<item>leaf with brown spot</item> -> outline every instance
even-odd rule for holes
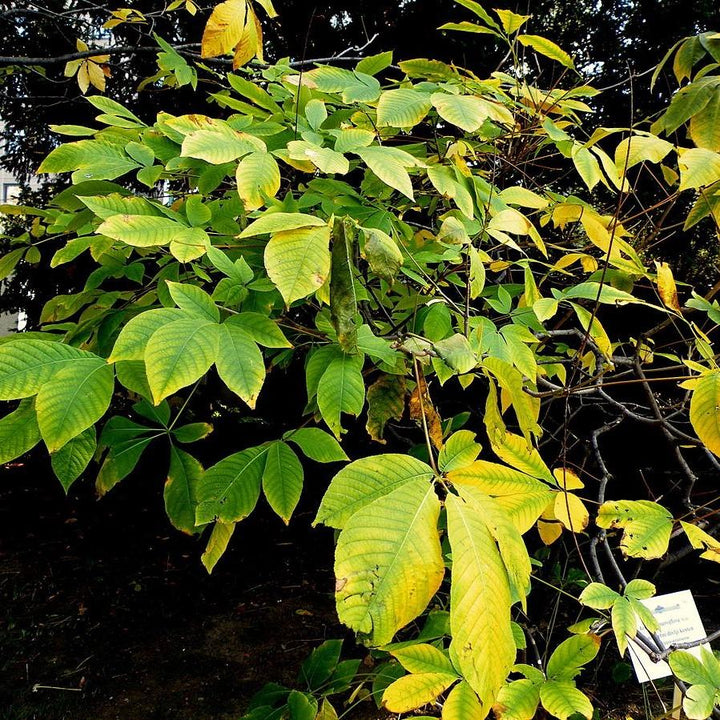
[[[669,265],[665,262],[655,262],[657,273],[657,284],[660,297],[664,305],[668,308],[678,313],[681,313],[677,290],[672,271]]]
[[[368,410],[366,429],[372,440],[385,444],[383,436],[385,426],[390,419],[400,420],[404,412],[406,388],[404,376],[383,375],[367,390]]]
[[[410,417],[415,420],[423,427],[427,425],[428,434],[432,443],[438,450],[442,449],[443,443],[443,434],[441,420],[432,402],[426,381],[422,375],[418,375],[418,380],[415,388],[410,396],[409,405]]]

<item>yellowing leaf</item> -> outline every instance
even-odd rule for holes
[[[442,720],[484,720],[487,714],[480,702],[476,694],[467,682],[463,681],[453,687],[444,702],[442,712]]]
[[[245,28],[247,8],[246,0],[226,0],[215,7],[209,19],[204,31],[201,44],[201,54],[203,58],[212,58],[228,53],[240,42]]]
[[[559,492],[556,497],[553,510],[555,518],[561,522],[565,528],[574,533],[580,533],[586,528],[589,522],[589,514],[583,502],[576,495],[566,492]]]
[[[662,301],[665,306],[674,311],[680,313],[681,309],[679,303],[677,291],[672,271],[667,263],[655,261],[658,291]]]
[[[556,468],[553,470],[553,474],[559,486],[564,490],[574,490],[583,488],[584,484],[575,472],[569,468]]]
[[[673,523],[672,515],[665,508],[651,501],[614,501],[604,503],[599,509],[596,522],[599,527],[607,529],[618,528],[624,530],[620,545],[621,549],[626,556],[653,559],[661,557],[667,550]]]
[[[456,674],[436,672],[437,673],[421,673],[408,675],[400,678],[391,684],[384,692],[382,702],[385,708],[391,712],[398,713],[404,713],[430,703],[458,679]]]
[[[713,371],[700,377],[695,384],[690,404],[690,421],[696,433],[705,446],[716,455],[720,457],[720,371]]]
[[[275,196],[280,188],[281,179],[279,168],[273,156],[265,152],[253,152],[242,159],[238,166],[236,174],[238,193],[243,201],[247,211],[256,210],[264,205],[267,197],[271,198]]]
[[[530,47],[540,54],[560,63],[570,69],[574,69],[574,65],[571,57],[556,44],[548,39],[534,35],[520,35],[517,39],[522,45]]]
[[[562,534],[563,526],[555,516],[554,511],[556,497],[547,507],[542,514],[537,523],[538,532],[542,541],[546,545],[552,545]]]
[[[377,113],[377,123],[379,127],[388,127],[411,128],[422,120],[430,110],[431,104],[430,96],[426,93],[407,88],[386,91],[382,93],[378,102]]]
[[[705,551],[699,557],[710,560],[714,562],[720,563],[720,541],[707,533],[696,525],[681,521],[681,525],[687,537],[693,548]]]

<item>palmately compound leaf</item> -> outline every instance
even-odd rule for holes
[[[96,439],[96,432],[94,427],[90,427],[69,441],[57,451],[51,454],[51,463],[53,471],[67,494],[72,483],[76,480],[89,464],[95,452],[97,446]]]
[[[716,455],[720,457],[720,410],[720,371],[715,371],[700,377],[693,391],[690,406],[690,421],[696,433],[705,446]]]
[[[36,394],[43,385],[62,369],[73,365],[81,359],[88,360],[92,363],[98,358],[92,354],[62,343],[35,339],[18,338],[0,346],[0,400],[12,400],[26,398]]]
[[[544,483],[516,470],[495,463],[479,460],[470,465],[448,473],[448,479],[459,486],[467,486],[474,487],[493,498],[506,512],[521,534],[527,532],[534,524],[553,498],[554,494]]]
[[[114,388],[114,369],[101,358],[87,360],[83,359],[55,373],[52,379],[41,386],[36,401],[37,417],[41,435],[51,453],[58,450],[70,440],[78,435],[98,421],[108,409]]]
[[[582,715],[589,720],[593,715],[593,708],[591,702],[581,691],[576,688],[572,682],[550,680],[541,687],[540,694],[542,705],[549,713],[560,720],[567,720],[571,715],[578,714]]]
[[[480,698],[484,706],[492,705],[515,660],[516,649],[511,628],[510,608],[512,601],[510,585],[506,571],[495,541],[478,511],[451,493],[446,500],[448,530],[453,559],[450,598],[450,617],[452,640],[450,649],[453,663]]]
[[[338,472],[333,479],[321,502],[314,524],[320,523],[339,529],[343,528],[351,516],[367,505],[406,484],[420,480],[428,483],[435,474],[429,465],[409,455],[397,454],[384,454],[365,457],[351,463]]]
[[[458,679],[456,673],[434,672],[406,675],[393,682],[384,692],[382,701],[385,708],[391,712],[402,713],[418,708],[433,701]]]
[[[546,673],[549,680],[569,681],[574,679],[581,671],[585,665],[595,658],[600,648],[601,641],[597,635],[591,634],[575,635],[565,640],[556,648],[547,664]]]
[[[163,326],[154,332],[147,344],[144,356],[148,382],[156,405],[162,400],[178,390],[191,384],[203,376],[216,360],[219,340],[219,326],[215,323],[194,318],[177,320]]]
[[[317,390],[317,397],[318,407],[323,418],[332,432],[339,439],[342,432],[341,417],[344,412],[357,417],[362,411],[365,400],[365,387],[362,373],[363,355],[344,355],[331,361],[320,379]]]
[[[196,525],[202,525],[215,520],[219,520],[227,523],[240,521],[249,515],[255,506],[259,497],[268,446],[261,446],[247,449],[227,457],[205,471],[197,487]]]
[[[35,446],[41,440],[34,403],[30,400],[23,400],[17,409],[0,419],[0,465],[7,463],[23,455]]]
[[[454,686],[448,695],[443,705],[442,716],[442,720],[484,720],[487,714],[480,702],[476,694],[467,682],[463,681]]]
[[[268,275],[280,292],[287,306],[291,305],[294,301],[305,297],[318,290],[326,281],[330,273],[331,259],[329,247],[330,229],[326,226],[321,226],[283,231],[275,233],[265,248],[264,261]]]
[[[609,609],[620,596],[618,593],[605,585],[595,582],[593,582],[586,586],[583,590],[579,597],[579,601],[583,604],[594,609]]]
[[[270,444],[267,450],[262,482],[262,487],[269,504],[281,519],[288,524],[294,510],[300,498],[303,486],[304,475],[302,466],[296,454],[285,442],[277,441]]]
[[[339,619],[376,646],[391,642],[395,633],[422,613],[439,587],[445,573],[437,525],[441,506],[432,485],[425,478],[418,478],[401,486],[354,513],[345,524],[338,540],[335,565],[336,583],[336,605]]]
[[[218,373],[222,381],[246,403],[250,408],[254,408],[260,391],[265,380],[266,374],[263,356],[258,346],[250,334],[246,332],[240,324],[227,322],[219,327],[217,357],[215,361]]]
[[[535,682],[530,679],[521,679],[508,683],[502,687],[493,708],[494,715],[500,720],[532,720],[535,716],[540,699],[540,691],[543,681]]]
[[[290,431],[283,436],[284,440],[295,443],[306,456],[314,461],[324,463],[349,461],[349,459],[335,438],[319,428],[300,428],[294,431]]]
[[[654,502],[641,500],[639,501],[613,501],[604,503],[599,510],[596,522],[598,526],[605,529],[618,528],[623,530],[620,548],[626,556],[653,559],[661,557],[667,550],[674,519],[668,510]]]
[[[195,521],[195,514],[197,502],[197,488],[202,480],[203,467],[194,457],[180,449],[173,447],[171,450],[168,476],[164,489],[164,499],[166,512],[171,522],[177,529],[189,534],[197,532]]]

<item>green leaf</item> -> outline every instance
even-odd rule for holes
[[[70,440],[91,426],[101,418],[108,409],[114,388],[114,368],[100,358],[81,362],[77,361],[55,373],[52,378],[41,387],[36,400],[37,417],[41,435],[51,453],[59,449]]]
[[[319,428],[301,428],[284,434],[283,440],[295,443],[308,458],[323,463],[348,461],[349,459],[335,438]]]
[[[494,540],[480,514],[457,496],[449,494],[446,500],[448,530],[453,559],[450,601],[452,643],[450,649],[453,663],[480,698],[484,706],[492,705],[515,660],[516,650],[510,623],[511,592],[506,571]]]
[[[579,597],[579,601],[583,604],[594,609],[610,609],[621,595],[610,588],[600,583],[592,582],[583,590]]]
[[[467,682],[463,681],[454,686],[443,703],[442,720],[484,720],[487,714],[480,703],[476,694]]]
[[[209,295],[200,288],[195,285],[166,281],[171,296],[176,305],[189,314],[205,320],[209,320],[217,323],[220,319],[220,313],[218,308]]]
[[[79,363],[85,366],[94,366],[98,360],[96,356],[63,343],[34,339],[27,339],[19,336],[0,347],[0,400],[9,400],[20,399],[34,395],[61,370]]]
[[[342,432],[341,417],[344,412],[357,417],[362,411],[365,400],[365,387],[362,373],[363,357],[345,355],[334,360],[330,363],[320,379],[317,391],[317,397],[318,407],[323,418],[334,435],[339,439]]]
[[[275,321],[266,316],[259,313],[251,312],[245,312],[229,317],[225,322],[226,325],[237,325],[253,338],[256,343],[262,346],[270,348],[289,348],[293,346],[287,339]]]
[[[27,248],[22,247],[14,250],[6,254],[0,258],[0,281],[11,275],[17,265],[22,258]]]
[[[457,674],[446,673],[425,673],[408,675],[400,678],[391,684],[385,691],[383,695],[383,706],[392,713],[404,713],[420,707],[433,701],[452,684],[457,681]]]
[[[432,103],[442,119],[470,133],[475,132],[483,124],[490,114],[487,101],[473,95],[454,95],[446,93],[434,93],[431,97]]]
[[[618,173],[622,173],[636,165],[642,162],[660,163],[673,148],[672,144],[653,135],[632,135],[619,143],[615,151],[615,165]]]
[[[672,513],[652,501],[614,501],[604,503],[599,510],[596,522],[598,526],[605,529],[618,528],[623,530],[620,547],[624,554],[630,557],[640,557],[646,559],[660,558],[667,550],[673,523]]]
[[[432,645],[420,643],[397,649],[391,649],[390,653],[398,660],[406,671],[410,673],[445,673],[456,674],[448,655]]]
[[[321,227],[327,225],[325,221],[318,217],[301,213],[267,212],[249,225],[240,233],[239,238],[253,237],[264,234],[273,234],[282,231],[295,230],[300,228],[317,227]]]
[[[287,306],[291,305],[294,301],[307,296],[319,289],[326,281],[330,273],[331,261],[329,246],[330,230],[327,226],[284,231],[275,233],[264,250],[264,264],[270,278],[278,288]]]
[[[237,167],[236,177],[238,192],[247,212],[258,209],[264,205],[267,198],[273,198],[280,188],[281,179],[278,165],[273,156],[266,152],[253,152],[242,159]]]
[[[213,129],[200,129],[185,136],[182,145],[181,156],[186,157],[198,158],[211,164],[218,165],[233,161],[250,153],[255,152],[265,153],[266,149],[265,143],[252,135],[236,131],[228,126],[215,121]]]
[[[380,97],[377,108],[377,121],[378,127],[393,127],[409,129],[421,122],[431,108],[430,96],[426,93],[407,88],[402,88],[383,92]]]
[[[263,356],[258,346],[250,334],[245,331],[239,323],[226,322],[220,327],[216,363],[218,373],[222,381],[246,403],[250,408],[254,408],[260,391],[265,380],[266,374]]]
[[[716,89],[703,109],[690,118],[689,129],[690,136],[697,146],[715,151],[720,151],[720,94]]]
[[[331,321],[337,335],[338,343],[343,351],[347,353],[356,353],[358,348],[357,337],[356,316],[358,312],[354,273],[355,269],[353,260],[354,240],[354,224],[349,218],[341,219],[336,217],[333,229],[333,243],[331,257],[330,302],[330,313]]]
[[[522,679],[508,683],[501,688],[494,706],[493,711],[499,720],[531,720],[535,717],[540,699],[540,688],[543,682],[539,684],[529,679]]]
[[[124,214],[110,216],[97,229],[98,233],[136,247],[146,247],[166,245],[173,241],[197,242],[199,236],[206,235],[204,231],[198,228],[189,228],[169,218],[146,215],[133,215]]]
[[[567,681],[573,680],[581,671],[585,665],[595,658],[600,648],[600,637],[590,634],[575,635],[565,640],[556,648],[547,664],[546,674],[550,680]]]
[[[315,720],[318,710],[318,701],[311,695],[292,690],[288,696],[287,704],[289,711],[289,720]]]
[[[571,715],[578,714],[582,715],[589,720],[593,715],[593,709],[590,700],[570,682],[548,681],[540,688],[540,695],[543,706],[550,714],[561,720],[567,720]]]
[[[689,652],[683,651],[676,651],[669,655],[668,662],[674,674],[683,681],[694,685],[697,684],[714,685],[714,681],[712,676],[704,666],[700,659]]]
[[[66,493],[74,482],[86,468],[94,455],[97,446],[96,439],[96,432],[94,427],[90,427],[69,441],[62,447],[51,455],[51,464],[54,472]]]
[[[408,455],[396,454],[385,454],[360,458],[340,470],[333,479],[324,496],[313,524],[321,523],[336,528],[343,528],[352,515],[369,504],[408,483],[421,480],[428,482],[434,475],[432,468],[426,464]]]
[[[126,430],[125,435],[126,439],[112,443],[98,474],[96,485],[98,491],[102,496],[133,471],[145,449],[153,438],[145,435],[142,429],[138,431],[139,426],[123,418],[112,418],[106,425],[101,436],[101,446],[108,430],[121,423]]]
[[[155,404],[182,388],[192,384],[206,373],[217,358],[219,337],[219,327],[214,323],[193,318],[176,320],[162,327],[154,332],[147,344],[144,356],[148,381]]]
[[[720,371],[713,371],[700,377],[695,386],[692,393],[689,418],[693,428],[704,445],[716,455],[720,456],[720,399]]]
[[[388,235],[381,230],[370,228],[363,228],[365,239],[363,254],[369,265],[372,272],[391,284],[398,271],[403,264],[403,256],[396,242]]]
[[[656,593],[656,588],[654,584],[646,580],[639,578],[635,578],[629,582],[625,588],[624,596],[638,600],[647,599],[654,596]]]
[[[356,64],[356,71],[373,76],[385,69],[392,63],[393,55],[393,51],[387,51],[364,58]]]
[[[299,675],[299,682],[303,683],[311,692],[323,689],[323,685],[329,680],[338,666],[342,645],[342,640],[326,640],[312,651],[309,657],[303,662]]]
[[[692,685],[688,690],[683,700],[683,709],[690,720],[703,720],[711,716],[716,703],[716,695],[717,691],[716,687],[708,685]]]
[[[300,498],[302,490],[304,476],[302,466],[294,451],[284,442],[278,441],[270,444],[266,454],[266,461],[262,481],[263,490],[270,506],[283,521],[288,524]]]
[[[143,360],[147,343],[154,332],[176,320],[187,318],[187,314],[177,308],[160,308],[146,311],[132,318],[122,329],[115,343],[108,362],[130,361]]]
[[[465,467],[473,463],[477,458],[481,450],[481,446],[475,442],[476,434],[468,430],[461,430],[454,433],[448,438],[439,454],[438,461],[438,465],[441,471],[447,472]]]
[[[390,187],[394,188],[412,200],[414,199],[413,189],[409,174],[405,168],[414,165],[392,151],[397,149],[386,147],[373,146],[355,151],[380,180]]]
[[[267,446],[250,448],[229,456],[207,469],[197,487],[196,526],[217,520],[228,523],[240,521],[249,515],[254,508],[259,497],[267,450]]]
[[[574,64],[570,56],[555,43],[543,37],[534,35],[521,35],[517,37],[518,42],[527,47],[531,47],[536,52],[567,67],[574,71]]]
[[[170,465],[167,480],[164,487],[164,499],[166,512],[173,526],[185,533],[192,534],[198,531],[195,526],[196,494],[197,488],[202,480],[203,467],[193,456],[172,446],[170,454]]]
[[[10,462],[23,455],[35,446],[41,438],[34,406],[31,400],[25,400],[12,412],[0,419],[0,465]]]
[[[205,550],[201,556],[201,560],[208,573],[211,574],[218,561],[226,551],[235,529],[236,523],[215,522]]]
[[[339,536],[336,552],[336,603],[339,619],[357,632],[362,633],[376,646],[390,642],[397,631],[417,617],[425,608],[439,587],[444,574],[444,569],[437,527],[440,504],[432,486],[422,477],[401,486],[357,511],[348,520]]]
[[[320,171],[327,174],[339,174],[343,175],[349,172],[349,161],[340,153],[334,150],[310,142],[297,140],[295,141],[290,141],[287,146],[288,155],[291,159],[301,161],[309,161]]]
[[[613,630],[621,656],[624,655],[627,648],[627,642],[628,638],[634,638],[637,632],[637,617],[629,601],[625,598],[620,598],[612,605],[611,617]]]

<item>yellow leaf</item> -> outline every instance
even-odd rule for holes
[[[696,433],[705,446],[716,455],[720,457],[720,371],[714,371],[700,377],[697,381],[690,403],[690,421]]]
[[[566,468],[553,468],[553,474],[559,486],[564,490],[574,490],[583,488],[584,484],[573,470]]]
[[[91,61],[87,63],[87,70],[90,83],[96,88],[102,92],[104,91],[106,86],[105,79],[105,75],[102,67],[94,62]]]
[[[76,47],[78,52],[85,52],[89,50],[89,49],[88,45],[84,42],[82,40],[78,39],[77,41],[76,39]]]
[[[715,562],[720,563],[720,541],[693,524],[681,521],[681,525],[687,537],[693,548],[704,550],[700,557]]]
[[[427,425],[428,434],[433,445],[439,450],[443,448],[443,436],[441,420],[433,404],[424,378],[420,374],[418,383],[412,393],[409,400],[409,409],[410,417],[415,420],[423,427]]]
[[[397,713],[404,713],[430,703],[434,700],[452,684],[458,679],[456,675],[439,672],[437,673],[422,673],[407,675],[393,682],[385,691],[383,695],[383,704],[387,710]]]
[[[681,311],[678,298],[677,290],[672,271],[666,262],[655,262],[657,273],[657,284],[660,297],[664,305],[670,309],[680,313]]]
[[[236,69],[244,65],[255,56],[262,62],[264,60],[263,53],[263,41],[262,30],[259,21],[252,8],[248,7],[247,18],[243,33],[236,47],[233,62],[233,68]]]
[[[80,66],[78,70],[77,76],[78,84],[83,94],[86,94],[89,88],[90,84],[90,78],[88,68],[88,61],[83,61]]]
[[[239,43],[243,35],[246,23],[247,5],[246,0],[225,0],[214,9],[209,19],[204,31],[201,44],[201,54],[203,58],[216,57],[227,53]]]
[[[566,528],[574,533],[580,533],[586,528],[589,522],[589,514],[584,504],[576,495],[566,492],[561,492],[556,495],[553,512],[555,516],[562,524]]]
[[[554,509],[555,500],[553,500],[543,513],[538,521],[537,525],[539,534],[542,541],[545,545],[551,545],[561,536],[563,527],[561,523],[555,518]]]

